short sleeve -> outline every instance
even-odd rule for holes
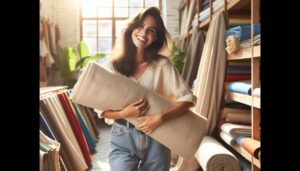
[[[162,74],[164,79],[165,91],[167,95],[171,97],[172,96],[176,98],[176,101],[180,101],[191,102],[195,105],[197,100],[196,96],[195,96],[190,88],[185,81],[184,81],[179,73],[172,63],[168,60],[165,65],[162,66]]]
[[[104,111],[102,110],[94,109],[94,110],[97,114],[98,118],[103,118],[103,116],[102,115]]]

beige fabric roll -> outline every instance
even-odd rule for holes
[[[235,156],[216,140],[213,138],[209,136],[205,136],[203,139],[199,148],[195,155],[196,158],[200,165],[204,171],[240,171],[241,169],[239,162]]]
[[[229,53],[227,54],[231,54],[238,51],[240,48],[240,43],[238,39],[233,35],[229,36],[226,38],[226,46],[227,44],[226,51]]]
[[[71,94],[70,93],[70,98],[75,102],[82,105],[101,110],[120,110],[130,103],[138,99],[144,98],[148,101],[150,108],[146,114],[159,114],[168,111],[174,104],[166,98],[153,91],[140,86],[130,79],[118,73],[112,72],[95,63],[90,63],[84,71],[75,85]],[[203,137],[207,119],[190,111],[189,111],[180,117],[169,121],[156,129],[148,136],[150,136],[166,146],[177,154],[185,158],[189,158],[193,157],[200,144]],[[135,118],[128,118],[128,121],[135,125],[139,123]]]
[[[251,124],[251,114],[239,113],[234,113],[230,112],[226,114],[226,122],[235,123],[247,124],[247,125]]]
[[[251,114],[251,110],[243,109],[241,109],[233,108],[226,107],[222,109],[220,117],[223,119],[226,118],[227,114],[230,113],[236,113],[245,114],[249,114],[249,115]]]
[[[224,13],[222,12],[215,15],[211,21],[205,42],[197,75],[197,79],[195,88],[194,93],[197,97],[197,102],[193,111],[198,113],[207,118],[207,127],[205,132],[209,135],[214,131],[218,117],[220,109],[223,96],[223,87],[225,72],[226,57],[225,46],[225,37],[224,39],[225,32],[225,28]]]

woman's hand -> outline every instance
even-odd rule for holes
[[[138,120],[142,120],[144,121],[140,124],[136,126],[136,129],[140,130],[148,134],[150,134],[152,132],[163,123],[163,120],[162,115],[158,114],[159,115],[150,115],[139,117],[138,116]]]
[[[142,116],[146,113],[149,108],[148,102],[146,100],[142,99],[138,100],[132,103],[127,106],[122,110],[120,112],[121,117],[123,118],[134,117],[138,117]]]

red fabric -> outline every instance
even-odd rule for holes
[[[87,142],[85,138],[79,122],[68,101],[69,101],[69,99],[66,94],[62,93],[57,93],[57,94],[65,112],[68,120],[69,121],[76,138],[76,140],[77,140],[83,155],[86,163],[88,166],[92,166],[92,161],[90,151],[89,151]]]
[[[251,79],[251,75],[239,74],[226,74],[225,77],[225,82],[237,81],[242,80],[249,80]]]

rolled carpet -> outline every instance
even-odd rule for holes
[[[168,111],[174,104],[173,102],[153,91],[145,88],[137,84],[128,78],[118,73],[112,72],[95,63],[90,63],[82,73],[74,87],[70,96],[73,101],[79,104],[101,110],[119,110],[123,108],[133,101],[143,98],[147,99],[150,107],[146,114],[159,114]],[[184,115],[169,121],[157,128],[149,135],[170,149],[175,153],[187,159],[192,158],[197,150],[204,136],[207,119],[188,110]],[[127,118],[128,121],[135,125],[141,123],[135,118]]]
[[[240,164],[236,157],[222,145],[215,139],[209,136],[205,136],[202,141],[197,152],[196,152],[195,156],[200,165],[204,171],[240,171],[241,169]]]

